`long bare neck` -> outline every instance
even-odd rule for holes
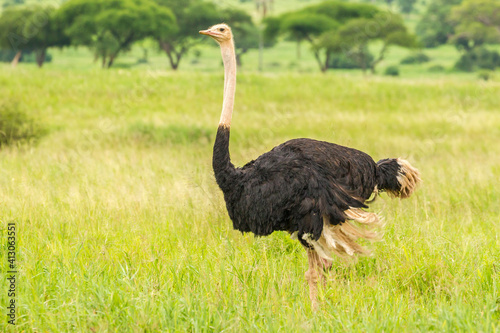
[[[233,109],[236,85],[236,61],[233,40],[221,44],[221,52],[223,60],[225,72],[224,87],[224,95],[222,111],[213,150],[213,158],[212,163],[216,180],[221,189],[226,193],[233,187],[235,178],[238,174],[237,170],[231,162],[229,150],[230,128]]]
[[[233,40],[225,42],[220,45],[222,58],[223,60],[225,73],[224,80],[224,95],[222,111],[220,120],[219,125],[224,127],[229,128],[231,124],[232,115],[234,104],[235,93],[236,85],[236,73],[237,67]]]

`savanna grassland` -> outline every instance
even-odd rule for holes
[[[9,222],[17,223],[17,326],[7,325],[3,310],[0,330],[26,332],[120,332],[169,331],[176,332],[301,331],[392,332],[461,331],[494,332],[500,330],[500,85],[498,81],[480,82],[473,78],[458,80],[454,76],[428,79],[357,77],[340,74],[239,74],[230,148],[234,164],[241,165],[289,138],[310,137],[330,141],[364,150],[375,158],[404,156],[420,169],[424,182],[413,198],[392,201],[384,193],[369,209],[383,214],[387,223],[384,240],[372,245],[374,256],[361,258],[354,264],[336,263],[320,296],[322,306],[316,314],[311,310],[304,273],[308,266],[305,251],[285,233],[275,233],[263,239],[234,232],[211,169],[212,146],[221,107],[223,72],[210,73],[127,70],[75,70],[2,66],[0,76],[0,105],[25,111],[43,128],[44,135],[35,142],[3,147],[0,152],[1,281],[6,281],[6,227]],[[7,305],[6,283],[2,283],[0,302]]]

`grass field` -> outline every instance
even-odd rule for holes
[[[415,50],[410,50],[398,47],[391,47],[387,53],[385,58],[376,69],[378,75],[382,75],[388,66],[398,66],[400,71],[400,77],[407,79],[433,79],[478,80],[478,72],[469,73],[456,71],[452,68],[461,55],[452,45],[446,45],[435,49]],[[321,72],[308,43],[302,43],[302,58],[296,59],[296,44],[292,42],[282,41],[273,48],[264,50],[264,73],[285,74],[292,72],[304,74],[313,74]],[[131,70],[147,72],[165,71],[170,69],[166,54],[158,50],[155,43],[145,43],[148,53],[148,63],[138,63],[138,59],[143,58],[144,50],[138,45],[129,52],[122,54],[114,65],[114,69]],[[185,72],[208,73],[223,73],[219,49],[213,41],[207,39],[206,43],[199,44],[181,61],[180,70]],[[90,51],[84,48],[68,48],[61,50],[52,48],[49,52],[53,55],[53,62],[44,64],[44,68],[60,70],[61,69],[79,71],[100,70],[100,64],[93,61],[93,57]],[[251,50],[242,57],[243,66],[238,71],[248,74],[257,72],[258,66],[258,50]],[[400,65],[401,60],[411,54],[421,51],[430,57],[430,61],[422,64]],[[352,77],[355,76],[362,77],[364,73],[360,69],[346,70],[334,69],[334,73]],[[490,72],[493,80],[500,81],[500,72]],[[36,70],[34,64],[22,64],[26,67]],[[441,66],[442,70],[432,72],[432,67]],[[378,52],[376,44],[372,49],[373,54]],[[499,51],[499,47],[490,47]],[[194,56],[199,51],[199,57]]]
[[[500,83],[450,77],[408,78],[358,77],[342,73],[314,74],[243,74],[239,75],[231,147],[233,161],[239,166],[289,138],[304,137],[322,139],[364,150],[376,159],[403,156],[419,168],[424,182],[414,197],[403,201],[391,200],[384,194],[369,209],[383,214],[387,223],[384,241],[372,245],[375,254],[348,265],[336,262],[330,280],[320,292],[321,308],[316,314],[311,311],[304,275],[307,265],[305,251],[284,232],[259,239],[233,231],[211,169],[212,145],[221,106],[223,72],[208,73],[130,70],[71,70],[47,67],[41,70],[23,64],[14,70],[7,66],[0,67],[0,105],[29,112],[48,133],[35,144],[0,149],[1,281],[6,281],[7,260],[6,229],[8,222],[16,222],[18,247],[17,326],[10,326],[2,316],[0,331],[39,332],[117,332],[170,331],[174,332],[303,331],[390,332],[460,331],[493,332],[500,330],[500,183]],[[1,283],[0,300],[4,312],[8,300],[6,283]]]

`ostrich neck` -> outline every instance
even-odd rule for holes
[[[236,61],[233,40],[220,44],[225,71],[224,84],[224,94],[222,111],[214,146],[213,153],[213,159],[212,163],[216,180],[219,186],[225,193],[230,190],[237,172],[233,164],[231,163],[229,149],[230,128],[233,109],[236,84]]]
[[[224,127],[229,128],[231,124],[232,115],[234,104],[235,93],[236,85],[236,60],[234,47],[233,40],[221,44],[221,53],[224,65],[225,74],[224,77],[224,95],[222,111],[220,120],[219,127],[223,126]]]

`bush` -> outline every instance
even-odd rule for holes
[[[363,68],[363,64],[366,69],[370,68],[370,66],[374,59],[374,56],[370,53],[366,51],[362,54],[357,52],[356,53],[350,52],[349,54],[343,53],[337,53],[332,56],[329,65],[328,63],[328,68],[337,69],[359,69]],[[363,56],[363,61],[357,61],[362,58],[360,57]]]
[[[36,57],[35,53],[31,52],[27,54],[23,54],[21,57],[20,62],[29,63],[36,63]],[[47,52],[45,56],[45,63],[50,63],[52,60],[52,56],[51,54]]]
[[[24,111],[20,110],[18,104],[0,104],[0,148],[4,146],[11,145],[15,143],[30,143],[36,140],[44,134],[44,130],[35,124],[35,123]]]
[[[478,72],[478,78],[482,80],[487,81],[492,78],[493,74],[491,71],[486,70],[482,70]]]
[[[445,69],[442,65],[432,65],[434,66],[430,66],[428,69],[429,72],[434,72],[434,73],[438,72],[442,72],[446,70]]]
[[[479,69],[484,69],[493,70],[497,67],[500,67],[500,54],[495,51],[491,51],[483,47],[479,47],[473,49],[460,57],[460,58],[455,65],[456,69],[469,72]]]
[[[396,66],[390,66],[385,69],[384,75],[391,76],[399,76],[399,68]]]
[[[431,61],[430,60],[430,58],[424,53],[415,53],[408,56],[401,60],[400,64],[419,64],[423,63]]]

